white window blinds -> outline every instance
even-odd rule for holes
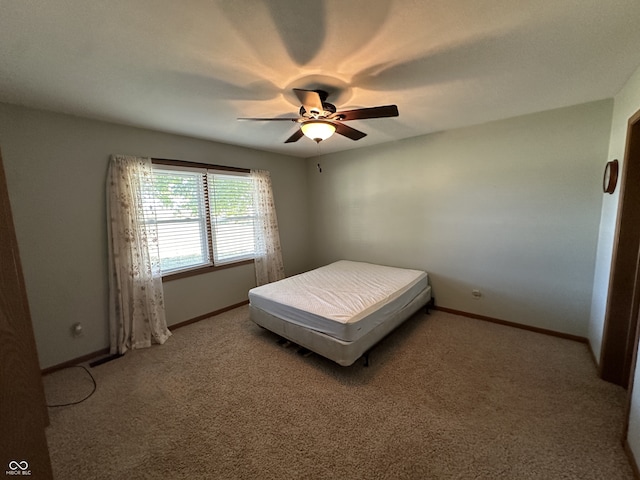
[[[161,263],[161,269],[163,274],[200,266],[210,265],[211,261],[208,244],[208,235],[205,182],[206,174],[201,171],[165,169],[154,168],[154,207],[156,211],[158,239]]]
[[[248,173],[171,165],[160,165],[153,168],[153,190],[149,200],[145,202],[145,207],[153,208],[156,213],[161,268],[163,275],[211,265],[220,265],[254,258],[255,251],[254,230],[255,213],[253,191],[253,181]]]
[[[214,259],[214,264],[221,264],[253,258],[255,250],[254,233],[254,222],[255,214],[252,179],[246,174],[240,174],[210,171],[208,175],[210,211]]]

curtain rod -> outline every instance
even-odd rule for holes
[[[252,171],[250,169],[211,164],[195,162],[179,160],[170,159],[155,158],[151,157],[152,163],[162,165],[170,165],[187,166],[199,168],[215,169],[220,170],[232,171],[237,172],[249,173]]]

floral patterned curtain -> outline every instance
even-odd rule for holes
[[[251,174],[254,184],[254,203],[256,210],[256,219],[254,226],[256,254],[255,259],[256,282],[258,286],[285,278],[275,206],[272,193],[270,172],[262,170],[252,170]]]
[[[163,344],[171,334],[166,325],[155,216],[151,202],[144,202],[145,196],[152,195],[152,168],[151,159],[113,154],[109,165],[107,183],[107,210],[109,261],[109,296],[110,352],[124,354],[128,349],[147,347],[153,342]]]

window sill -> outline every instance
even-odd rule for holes
[[[220,265],[207,266],[179,272],[167,274],[162,276],[162,283],[183,278],[204,274],[211,272],[244,265],[253,264],[255,259],[250,259],[231,263]]]

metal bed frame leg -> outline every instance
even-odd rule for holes
[[[369,367],[369,351],[368,351],[363,354],[364,362],[364,367]]]
[[[425,314],[430,315],[430,309],[434,307],[435,305],[435,300],[436,299],[432,298],[425,304]]]

